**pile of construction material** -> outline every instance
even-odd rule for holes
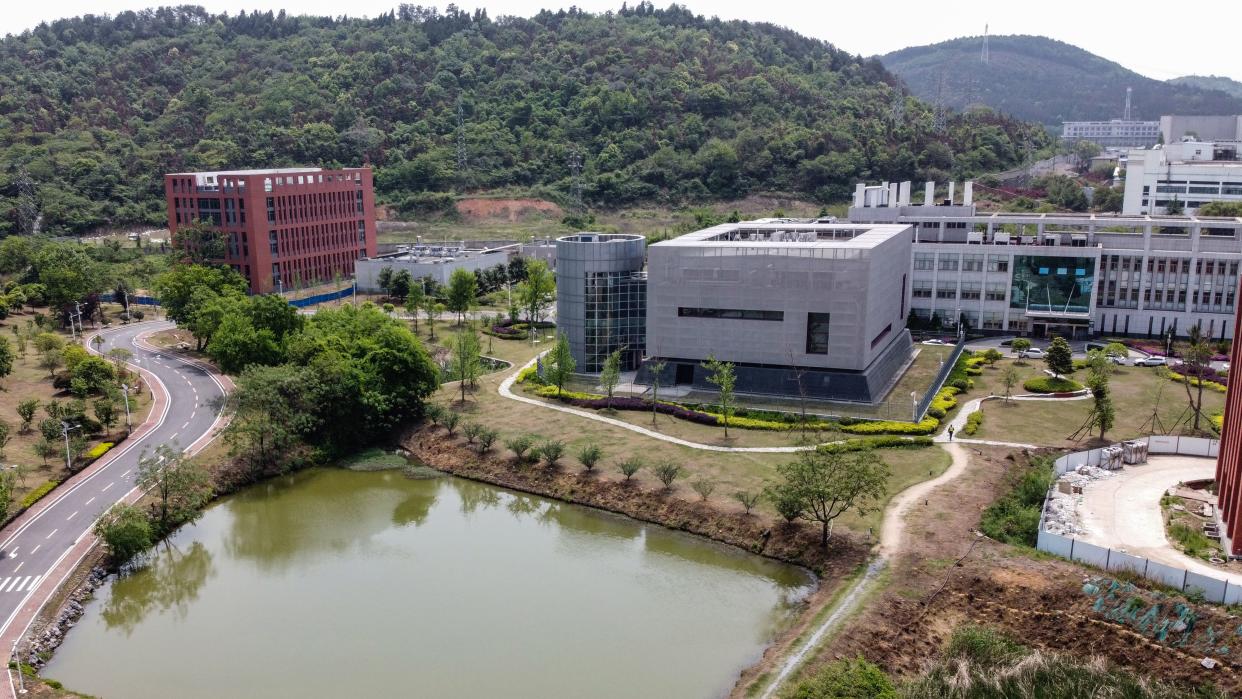
[[[1072,537],[1085,533],[1079,518],[1077,508],[1082,499],[1083,488],[1090,482],[1112,477],[1116,474],[1111,470],[1094,466],[1085,465],[1066,473],[1055,483],[1046,503],[1044,522],[1044,531],[1058,535]],[[1118,462],[1121,457],[1118,449]],[[1119,463],[1115,468],[1121,468]]]
[[[1148,444],[1143,441],[1128,441],[1121,444],[1124,451],[1123,459],[1125,464],[1142,464],[1147,462],[1148,458]]]

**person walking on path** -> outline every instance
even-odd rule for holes
[[[953,440],[955,430],[953,425],[951,423],[947,430],[949,441]]]

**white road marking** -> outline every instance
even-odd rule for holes
[[[19,591],[23,591],[25,587],[29,582],[33,576],[27,576],[17,585],[16,590]]]
[[[181,429],[186,429],[190,423],[190,421],[188,420],[182,425]]]
[[[11,557],[16,556],[17,552],[18,551],[20,547],[14,547],[10,552],[9,550],[8,555]]]
[[[9,582],[11,578],[6,577],[3,581],[0,581],[0,590],[2,590],[4,586],[5,585]]]
[[[126,476],[133,470],[131,469],[129,470],[127,470],[121,474],[122,477]]]
[[[14,569],[14,573],[17,573],[24,564],[24,560],[21,564],[20,562],[19,565]]]
[[[169,439],[170,441],[174,440],[178,437],[179,433],[179,432],[171,435]]]
[[[15,576],[10,584],[6,587],[4,591],[8,592],[12,591],[20,580],[20,576]]]
[[[85,505],[88,505],[96,499],[97,498],[93,497],[86,501]]]
[[[196,409],[194,412],[193,410],[190,416],[190,419],[193,420],[193,419],[196,415]]]
[[[41,575],[36,575],[31,581],[29,585],[27,586],[27,590],[33,590],[36,588],[42,577]]]
[[[70,515],[68,516],[66,521],[72,520],[79,512],[80,511],[75,511]]]
[[[36,545],[34,549],[31,550],[31,555],[32,555],[42,546],[40,545]]]
[[[46,539],[50,539],[56,532],[57,534],[58,529],[54,529],[44,538]]]
[[[106,492],[109,488],[113,486],[115,482],[111,482],[100,491],[102,492]]]

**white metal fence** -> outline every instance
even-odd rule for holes
[[[1175,588],[1187,593],[1200,592],[1207,601],[1226,604],[1242,604],[1242,585],[1097,545],[1045,531],[1044,524],[1047,512],[1047,496],[1040,522],[1037,543],[1038,549],[1075,561],[1113,572],[1127,570],[1160,584]],[[1147,442],[1149,454],[1174,454],[1203,457],[1217,457],[1220,445],[1219,440],[1171,435],[1159,435],[1140,440]],[[1064,455],[1054,462],[1057,477],[1084,465],[1096,466],[1102,461],[1103,448]]]

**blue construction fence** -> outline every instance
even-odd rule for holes
[[[287,299],[289,305],[299,308],[303,308],[351,296],[355,290],[355,286],[351,286],[335,291],[297,299]],[[155,297],[140,295],[132,295],[127,298],[131,304],[143,306],[160,306],[159,301]],[[121,299],[117,298],[115,293],[110,294],[100,294],[100,300],[120,303]]]

